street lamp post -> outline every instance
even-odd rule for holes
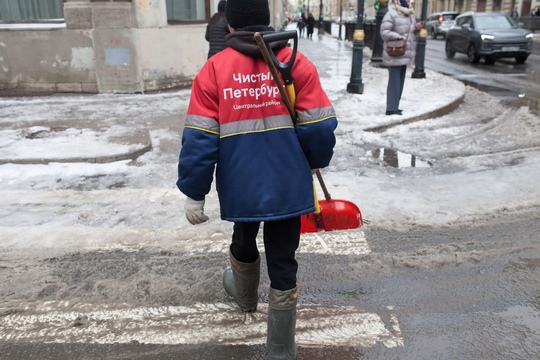
[[[383,59],[383,40],[380,34],[380,29],[382,21],[384,17],[388,10],[388,0],[380,0],[376,15],[376,26],[375,30],[373,50],[371,59],[371,63],[376,66],[381,66]]]
[[[323,21],[323,0],[320,0],[319,11],[319,29],[318,33],[319,35],[323,35],[324,34]]]
[[[364,0],[358,0],[357,17],[356,25],[353,37],[353,53],[351,75],[350,81],[347,85],[347,92],[351,93],[362,94],[364,89],[364,85],[362,81],[362,64],[363,60],[364,38],[363,22],[364,4]]]
[[[427,31],[425,28],[425,20],[426,20],[428,0],[423,0],[422,5],[422,9],[421,18],[423,25],[422,29],[420,31],[419,38],[417,44],[415,62],[415,68],[412,74],[412,78],[425,78],[426,76],[424,69],[425,51],[426,49]]]
[[[342,0],[340,0],[339,7],[339,27],[338,40],[342,40],[342,22],[343,24],[342,17]]]

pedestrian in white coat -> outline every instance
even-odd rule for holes
[[[387,41],[393,40],[406,39],[406,49],[404,54],[400,56],[390,56],[385,50],[383,54],[383,63],[388,69],[389,73],[389,77],[387,89],[386,115],[402,115],[402,111],[399,107],[404,85],[407,66],[414,61],[416,52],[416,32],[422,28],[423,22],[417,22],[414,14],[414,10],[410,7],[410,0],[399,0],[399,4],[395,3],[388,11],[381,22],[380,33],[384,43],[383,49],[386,49]]]

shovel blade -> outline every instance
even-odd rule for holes
[[[319,215],[312,213],[301,216],[301,233],[309,233],[323,231],[328,231],[354,229],[361,227],[363,223],[362,215],[360,209],[352,202],[344,200],[330,199],[332,200],[320,200],[319,204],[321,208],[321,212]],[[322,221],[320,221],[318,217],[322,217]]]
[[[324,226],[321,221],[316,218],[317,215],[314,213],[310,213],[301,216],[301,228],[300,232],[303,233],[312,233],[321,231],[325,231]],[[322,218],[322,214],[318,214],[318,216]]]

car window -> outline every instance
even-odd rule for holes
[[[515,23],[509,18],[505,16],[496,15],[480,16],[476,17],[475,22],[476,28],[480,30],[485,29],[510,29],[516,27]]]
[[[443,15],[443,20],[454,20],[456,18],[458,14],[447,14]]]
[[[470,16],[464,16],[462,17],[461,17],[456,20],[456,24],[459,26],[461,26],[465,24],[469,24],[472,28],[472,20]]]

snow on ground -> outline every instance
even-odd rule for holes
[[[350,48],[325,40],[313,40],[314,44],[299,47],[318,67],[323,85],[334,105],[339,119],[338,140],[332,165],[322,171],[332,197],[353,201],[359,206],[369,225],[401,231],[420,225],[434,226],[463,224],[494,219],[510,212],[530,211],[540,207],[540,189],[537,185],[540,174],[540,120],[525,108],[506,108],[491,97],[445,76],[426,70],[426,79],[411,79],[409,70],[401,106],[404,110],[403,119],[412,118],[454,101],[464,94],[464,100],[458,109],[445,116],[392,127],[383,132],[365,131],[383,125],[395,125],[402,118],[384,115],[387,70],[363,64],[364,94],[348,94],[345,89],[350,75]],[[175,189],[176,163],[182,126],[189,99],[189,89],[152,95],[51,96],[36,98],[0,98],[0,157],[23,157],[35,152],[43,155],[71,151],[96,152],[115,151],[130,132],[147,130],[154,149],[135,160],[101,164],[79,163],[56,163],[34,165],[0,164],[0,193],[6,203],[31,195],[26,190],[48,190],[48,195],[59,200],[47,210],[54,212],[6,208],[0,215],[0,226],[20,226],[24,223],[70,226],[121,226],[181,228],[202,238],[230,232],[230,224],[219,220],[219,207],[215,190],[207,197],[206,210],[212,219],[208,224],[192,228],[183,217],[183,196]],[[42,147],[24,137],[33,131],[66,124],[74,134],[63,137],[68,144],[41,138]],[[76,198],[76,207],[67,206],[72,196]],[[80,193],[73,195],[73,190],[94,190]],[[76,130],[86,129],[82,138]]]

